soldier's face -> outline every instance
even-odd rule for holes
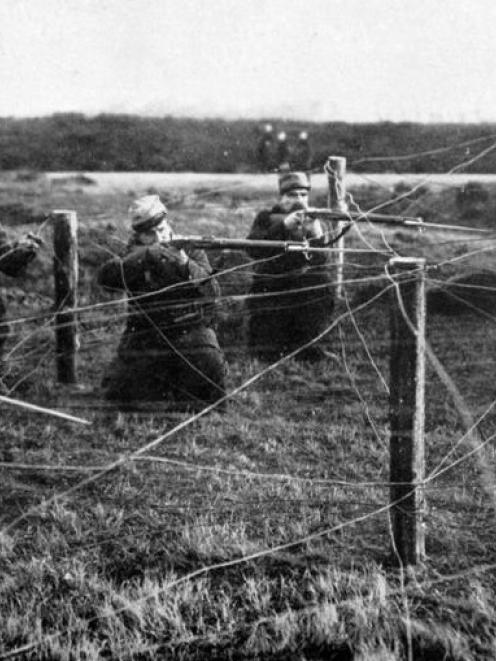
[[[285,212],[289,212],[300,209],[303,210],[308,209],[309,197],[308,190],[303,188],[291,190],[281,196],[279,203],[279,205]]]
[[[165,243],[171,240],[172,236],[172,230],[165,217],[160,223],[160,224],[148,230],[139,233],[139,242],[143,245],[151,245],[157,243]]]
[[[169,224],[165,218],[164,218],[159,225],[154,228],[157,242],[167,242],[171,240],[172,236],[172,230]]]

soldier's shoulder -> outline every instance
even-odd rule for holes
[[[278,209],[277,204],[271,208],[265,208],[259,211],[255,216],[254,223],[263,223],[269,221],[272,214],[277,213]]]

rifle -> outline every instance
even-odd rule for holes
[[[343,252],[342,249],[329,247],[348,231],[355,222],[368,222],[410,228],[415,228],[419,230],[430,229],[449,231],[473,232],[483,234],[495,234],[494,230],[457,225],[449,225],[437,223],[424,222],[422,218],[398,215],[389,215],[376,213],[339,211],[323,208],[311,208],[301,211],[306,221],[320,220],[336,222],[348,221],[344,229],[337,235],[327,242],[326,246],[312,246],[312,240],[296,241],[235,239],[196,235],[190,236],[176,236],[164,244],[179,248],[187,247],[208,250],[244,250],[253,247],[284,252],[301,252],[305,253],[320,252]],[[374,252],[388,254],[391,251],[383,250],[373,251],[366,249],[345,249],[344,252],[363,253]],[[271,214],[271,218],[283,220],[287,214],[276,214]]]
[[[320,252],[342,252],[337,248],[332,248],[324,246],[312,246],[310,241],[257,240],[218,237],[210,236],[192,235],[190,236],[175,236],[168,241],[163,243],[164,246],[171,246],[179,249],[186,248],[194,248],[206,250],[244,250],[255,247],[270,250],[278,250],[282,252],[301,252],[305,253]],[[389,251],[372,251],[368,249],[351,249],[344,252],[363,253],[377,252],[389,254]]]
[[[466,226],[424,222],[421,217],[414,217],[398,215],[390,215],[364,211],[362,212],[340,211],[323,208],[310,208],[302,212],[306,220],[320,220],[336,222],[338,221],[359,222],[368,222],[378,224],[382,224],[412,228],[416,228],[420,230],[427,229],[433,229],[449,231],[458,231],[494,234],[494,230],[477,228]],[[275,214],[272,216],[284,218],[284,214]]]

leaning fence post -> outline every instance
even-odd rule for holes
[[[396,257],[389,261],[389,270],[396,283],[394,298],[391,307],[390,403],[390,490],[393,543],[393,553],[403,565],[415,564],[425,559],[425,503],[423,485],[425,471],[424,462],[425,384],[425,329],[426,315],[425,292],[425,259]]]
[[[76,371],[76,354],[78,346],[77,323],[74,309],[77,305],[78,273],[77,222],[77,215],[75,211],[65,210],[56,210],[52,212],[54,254],[53,264],[55,285],[55,307],[56,311],[55,324],[57,377],[59,382],[69,384],[77,382]]]
[[[346,157],[329,156],[325,168],[328,178],[328,207],[332,210],[347,213],[345,176],[346,172]],[[336,244],[337,251],[336,256],[336,296],[339,300],[343,298],[344,247],[344,237],[341,237]],[[333,223],[333,229],[339,233],[343,227],[343,221],[337,221]]]

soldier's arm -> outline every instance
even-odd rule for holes
[[[36,249],[35,245],[28,242],[24,244],[23,243],[9,242],[6,234],[4,230],[0,230],[0,271],[9,276],[16,277],[32,260],[36,254]]]
[[[251,240],[291,240],[291,235],[284,223],[284,216],[280,215],[275,216],[268,210],[264,210],[257,215],[247,238]],[[254,259],[262,259],[265,257],[270,257],[281,252],[280,249],[272,250],[263,249],[255,247],[246,248],[247,253]]]
[[[129,288],[139,287],[144,282],[145,274],[148,264],[148,247],[141,247],[135,249],[127,255],[121,258],[117,257],[110,260],[102,266],[98,273],[97,278],[98,284],[109,290],[125,290]]]
[[[203,280],[209,280],[212,274],[212,269],[204,252],[200,250],[190,250],[187,256],[183,255],[185,261],[179,258],[179,250],[157,244],[150,246],[143,246],[135,248],[128,254],[122,258],[115,258],[103,265],[98,274],[98,283],[108,289],[146,288],[151,276],[156,286],[165,286],[191,280],[201,284]]]
[[[187,252],[188,256],[188,261],[184,268],[184,275],[186,280],[190,280],[195,282],[195,284],[202,296],[209,298],[217,298],[220,294],[220,288],[216,279],[213,275],[213,271],[206,253],[202,250],[195,249]]]
[[[274,215],[268,210],[264,210],[257,215],[247,238],[251,240],[285,240],[287,236],[287,230],[284,223],[284,215]]]
[[[193,248],[186,250],[164,244],[155,244],[146,250],[146,265],[156,284],[160,286],[164,286],[191,282],[192,287],[211,287],[212,275],[213,271],[205,251]]]

